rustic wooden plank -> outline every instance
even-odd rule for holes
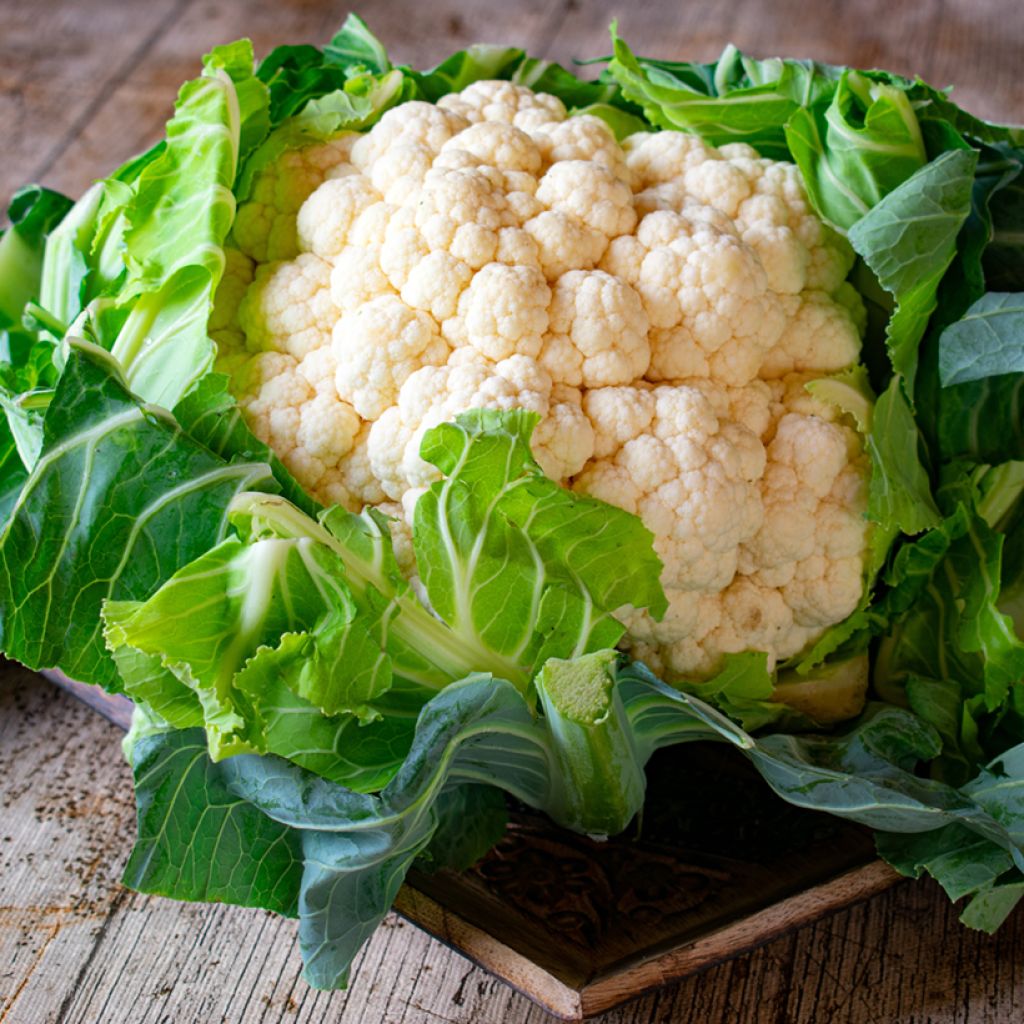
[[[214,45],[249,36],[259,56],[280,42],[325,42],[345,18],[346,5],[326,6],[304,0],[259,0],[210,4],[187,0],[174,0],[175,10],[140,58],[91,104],[88,118],[76,123],[78,133],[59,142],[59,155],[46,158],[32,171],[44,184],[78,196],[90,182],[158,140],[173,109],[173,100],[181,83],[199,72],[201,56]],[[558,8],[537,0],[516,4],[502,20],[494,19],[492,0],[447,0],[431,5],[353,4],[387,43],[395,60],[426,66],[475,40],[498,41],[513,39],[535,49],[556,26]],[[26,175],[12,171],[8,188],[16,187]],[[110,0],[90,0],[111,8]]]
[[[0,169],[0,200],[5,203],[11,192],[25,182],[48,176],[68,145],[111,94],[142,61],[148,49],[176,18],[186,0],[147,0],[133,4],[130,18],[123,7],[105,0],[54,0],[45,4],[16,0],[3,5],[3,29],[0,33],[0,122],[3,126],[4,159]]]
[[[124,855],[125,825],[131,823],[133,801],[127,786],[130,780],[113,744],[118,731],[102,722],[91,709],[75,704],[24,670],[6,670],[0,707],[0,994],[0,1022],[51,1020],[71,989],[75,977],[88,963],[95,944],[124,895],[117,882]]]

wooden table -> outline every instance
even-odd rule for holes
[[[399,919],[387,919],[364,951],[349,993],[315,993],[300,980],[294,925],[257,910],[176,904],[131,894],[117,884],[135,830],[129,772],[118,754],[119,731],[34,674],[11,666],[0,669],[0,1024],[192,1022],[460,1022],[518,1024],[549,1019],[529,1002]],[[759,55],[786,54],[919,74],[939,85],[957,82],[959,102],[983,116],[1024,121],[1024,4],[1014,0],[779,0],[645,0],[619,4],[581,0],[380,0],[354,4],[400,60],[426,65],[475,40],[518,42],[535,54],[562,60],[607,52],[606,24],[618,9],[623,33],[639,52],[665,57],[714,58],[728,40]],[[324,41],[349,7],[306,0],[56,0],[1,0],[0,5],[0,123],[3,133],[0,199],[30,179],[76,194],[94,178],[159,137],[178,84],[195,72],[199,56],[214,43],[249,34],[260,53],[278,41]],[[1024,912],[1018,912],[993,939],[962,929],[937,886],[924,882],[897,889],[607,1016],[605,1022],[708,1022],[965,1024],[1024,1021]]]

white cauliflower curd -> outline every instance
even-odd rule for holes
[[[289,153],[259,176],[240,212],[210,327],[250,425],[315,498],[356,509],[370,503],[409,521],[417,497],[438,475],[417,454],[424,431],[470,408],[526,408],[542,417],[532,443],[542,469],[563,485],[636,513],[655,536],[670,607],[662,622],[624,608],[630,649],[667,678],[706,679],[729,651],[765,650],[773,662],[796,654],[855,609],[863,590],[867,461],[853,421],[805,391],[806,382],[858,363],[864,308],[846,280],[853,252],[809,207],[796,166],[763,158],[747,145],[710,146],[682,132],[638,133],[619,143],[602,120],[568,115],[560,100],[507,82],[482,81],[432,104],[411,101],[388,111],[371,130]],[[403,565],[414,572],[407,524],[397,536]]]

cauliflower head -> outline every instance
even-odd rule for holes
[[[731,651],[764,649],[772,662],[795,655],[855,609],[864,588],[867,459],[853,422],[806,391],[807,382],[857,364],[865,318],[862,302],[846,280],[854,259],[848,244],[813,214],[796,166],[767,159],[742,143],[715,148],[682,131],[640,132],[620,143],[599,117],[569,115],[559,99],[506,81],[480,81],[433,104],[410,101],[388,111],[371,130],[287,153],[258,176],[240,212],[209,329],[249,424],[316,499],[352,508],[375,504],[396,520],[396,550],[413,573],[409,527],[416,498],[438,475],[418,454],[424,431],[471,408],[527,408],[541,417],[531,443],[542,469],[563,485],[638,514],[656,538],[670,610],[660,623],[641,610],[621,609],[629,648],[667,678],[705,679]]]

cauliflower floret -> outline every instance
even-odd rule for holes
[[[598,387],[626,384],[645,375],[650,359],[650,348],[647,340],[648,322],[641,300],[633,288],[620,279],[604,272],[575,270],[564,274],[555,284],[549,309],[550,322],[541,355],[541,363],[554,379],[572,386]]]
[[[552,386],[547,413],[537,426],[531,439],[532,452],[544,473],[553,480],[564,481],[581,471],[594,452],[594,429],[582,408],[582,393],[576,388],[557,383]]]
[[[258,352],[236,375],[240,403],[253,434],[273,449],[302,486],[324,503],[346,502],[349,492],[336,488],[338,463],[352,450],[361,421],[352,407],[326,392],[317,392],[300,372],[295,358],[283,352]]]
[[[581,160],[603,165],[616,177],[628,183],[632,180],[632,173],[629,168],[622,148],[607,125],[599,118],[589,115],[580,115],[554,124],[546,124],[533,133],[533,139],[543,160],[544,166],[549,167],[556,162]]]
[[[545,210],[524,224],[524,230],[534,243],[539,264],[547,280],[551,283],[572,269],[589,269],[595,266],[608,245],[608,239],[600,233],[588,228],[577,219],[564,211]]]
[[[762,650],[768,653],[768,669],[773,669],[777,659],[796,653],[810,641],[812,632],[795,624],[792,610],[778,590],[762,586],[743,576],[739,576],[721,594],[700,597],[693,628],[688,635],[663,644],[654,641],[664,676],[669,679],[700,679],[709,677],[719,670],[724,655],[749,650]],[[652,624],[656,634],[658,624]]]
[[[410,101],[393,108],[384,114],[375,126],[351,147],[351,163],[364,173],[395,146],[417,144],[436,155],[450,138],[468,126],[468,121],[442,104],[435,105],[420,101]]]
[[[664,183],[678,181],[691,169],[713,158],[715,152],[696,135],[684,132],[663,131],[655,133],[636,133],[628,137],[623,143],[627,164],[634,177],[636,187],[641,190]]]
[[[689,386],[663,386],[647,391],[637,390],[623,402],[625,388],[595,389],[584,396],[584,408],[595,427],[595,448],[610,453],[591,462],[574,481],[574,488],[636,513],[655,535],[655,548],[665,564],[663,583],[670,588],[720,591],[732,580],[738,565],[741,544],[758,533],[763,515],[758,482],[764,470],[765,451],[756,435],[738,423],[720,421],[708,399],[697,389]],[[616,450],[612,440],[622,438],[632,430]]]
[[[444,250],[438,250],[425,256],[412,267],[401,290],[401,299],[412,307],[429,313],[440,324],[454,317],[459,307],[459,299],[473,278],[473,271],[467,264]]]
[[[240,356],[244,357],[245,342],[244,333],[238,322],[238,309],[254,275],[254,263],[238,249],[226,247],[224,251],[225,263],[223,274],[217,288],[207,327],[210,338],[218,345],[218,369],[224,372],[232,373],[232,365],[222,361]]]
[[[356,173],[326,181],[316,189],[302,205],[297,216],[298,247],[304,252],[312,252],[325,261],[331,261],[344,249],[353,226],[361,214],[381,201],[381,196],[364,175]]]
[[[645,216],[635,235],[613,240],[601,268],[624,278],[639,292],[651,323],[651,360],[647,378],[656,381],[708,376],[732,385],[743,385],[754,379],[763,360],[783,330],[785,313],[778,297],[768,287],[766,276],[755,253],[731,234],[720,232],[710,222],[667,211],[658,211]]]
[[[342,313],[354,313],[366,304],[381,296],[394,295],[395,290],[380,267],[375,253],[362,247],[348,245],[335,257],[330,274],[330,293],[332,300]]]
[[[859,494],[846,492],[850,480],[864,477],[857,462],[861,455],[859,439],[855,431],[845,425],[798,413],[787,413],[780,420],[768,448],[768,463],[761,483],[764,517],[760,530],[746,542],[744,569],[747,573],[772,572],[777,580],[782,568],[831,550],[839,557],[856,556],[864,550],[867,524],[861,516],[864,501]],[[837,485],[845,498],[852,498],[852,508],[842,509],[830,496]],[[836,517],[828,506],[846,514]],[[851,465],[855,466],[851,473],[843,476]]]
[[[471,347],[456,350],[444,367],[424,367],[409,377],[401,389],[397,405],[387,410],[371,427],[369,446],[371,464],[387,495],[397,501],[409,488],[425,486],[439,477],[437,470],[419,458],[420,443],[426,430],[472,408],[525,409],[546,417],[551,413],[552,423],[535,433],[534,450],[545,471],[554,470],[560,479],[579,471],[592,453],[586,419],[579,408],[578,392],[571,389],[554,389],[550,378],[534,360],[518,354],[495,363]]]
[[[495,121],[511,124],[525,131],[534,131],[543,124],[566,120],[565,105],[556,97],[543,93],[535,93],[531,89],[508,82],[491,80],[474,82],[460,93],[442,97],[438,102],[438,107],[456,114],[470,122]]]
[[[414,222],[429,250],[444,250],[462,260],[475,270],[494,260],[498,244],[497,232],[504,227],[518,226],[518,219],[509,206],[502,190],[479,168],[451,169],[434,167],[427,175],[416,206]]]
[[[351,450],[338,463],[335,479],[336,484],[347,497],[338,500],[351,511],[360,512],[366,505],[379,505],[385,501],[386,496],[371,466],[369,452],[370,423],[363,423],[354,439]]]
[[[539,270],[528,266],[510,266],[492,262],[481,269],[460,296],[457,315],[443,323],[443,333],[454,346],[470,345],[492,360],[499,361],[518,354],[532,359],[538,356],[549,321],[548,307],[552,294]]]
[[[498,121],[483,121],[472,125],[445,143],[441,150],[440,159],[453,152],[471,155],[473,163],[511,172],[523,172],[531,176],[537,175],[542,165],[541,151],[530,135],[512,125]],[[515,183],[526,184],[525,179],[511,178]]]
[[[835,301],[823,292],[805,291],[799,295],[783,297],[782,303],[787,315],[786,325],[774,347],[768,352],[760,369],[760,377],[764,379],[778,378],[793,372],[815,372],[822,374],[838,372],[858,363],[861,341],[856,321],[849,308]]]
[[[353,144],[360,136],[348,133],[332,141],[285,152],[255,176],[248,200],[239,205],[232,230],[234,241],[243,253],[259,262],[291,259],[299,252],[296,231],[296,215],[308,196],[332,174],[345,174],[353,170],[347,162]]]
[[[429,147],[417,142],[394,144],[366,169],[372,185],[383,197],[390,205],[404,205],[415,202],[426,175],[434,163],[435,154]]]
[[[599,233],[609,240],[632,231],[636,224],[636,215],[632,203],[632,194],[628,185],[602,164],[581,160],[564,160],[552,165],[540,180],[536,198],[548,208],[568,214],[587,227]]]
[[[335,380],[338,394],[350,403],[364,419],[375,419],[397,400],[399,388],[411,374],[424,365],[441,365],[447,360],[449,348],[431,317],[408,306],[395,295],[375,299],[337,321],[333,331],[332,351],[337,367]]]
[[[340,313],[330,294],[330,266],[314,254],[303,253],[292,261],[266,264],[258,267],[254,278],[238,308],[238,321],[245,334],[247,348],[251,351],[284,351],[299,360],[314,349],[329,343],[332,329]]]

